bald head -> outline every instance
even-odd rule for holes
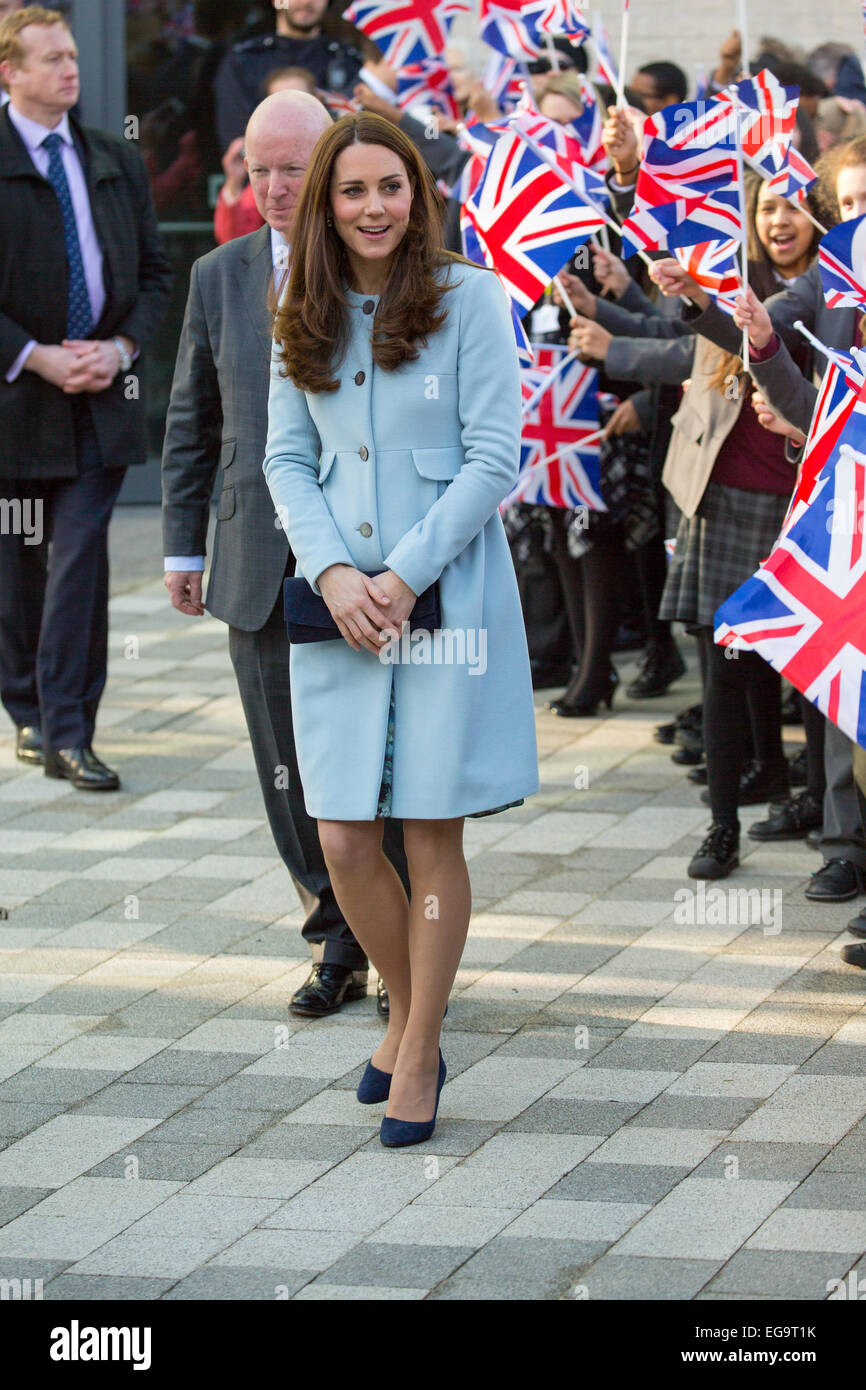
[[[330,115],[318,99],[303,91],[285,90],[270,95],[254,110],[247,127],[245,141],[246,164],[257,208],[266,222],[289,240],[296,205],[306,168],[318,139],[332,123]]]

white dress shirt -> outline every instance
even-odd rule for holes
[[[49,134],[57,133],[63,141],[61,155],[76,219],[76,223],[93,323],[97,323],[102,314],[106,299],[103,275],[103,255],[99,244],[93,219],[85,174],[71,135],[68,114],[64,115],[54,131],[25,116],[10,101],[9,106],[9,118],[21,137],[38,172],[47,179],[50,160],[49,151],[41,144]],[[6,375],[7,382],[15,382],[37,342],[32,339],[18,356]]]
[[[272,227],[270,231],[272,259],[276,292],[279,298],[283,286],[283,281],[288,269],[289,245],[281,233]],[[188,572],[203,571],[205,566],[205,556],[167,556],[164,560],[165,572]]]

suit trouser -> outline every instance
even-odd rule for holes
[[[827,719],[825,733],[825,768],[827,779],[823,810],[823,833],[820,846],[825,861],[843,857],[866,871],[866,836],[861,818],[861,797],[854,779],[855,774],[852,765],[852,749],[855,757],[860,752],[833,722]]]
[[[229,645],[271,831],[307,915],[301,933],[314,950],[314,958],[359,970],[367,968],[367,958],[352,934],[335,899],[319,841],[317,823],[305,810],[294,740],[290,695],[289,648],[280,598],[264,627],[252,633],[230,626]],[[383,848],[410,894],[408,868],[403,845],[402,821],[386,818],[384,822]]]
[[[107,530],[126,469],[104,469],[87,400],[74,401],[77,477],[59,479],[0,479],[0,494],[6,502],[0,545],[0,699],[17,726],[41,726],[45,745],[49,750],[90,746],[107,671],[109,570]],[[8,524],[17,516],[18,526]]]

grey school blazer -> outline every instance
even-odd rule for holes
[[[243,631],[259,631],[269,619],[279,596],[290,553],[285,533],[279,523],[262,470],[266,450],[273,320],[267,304],[273,273],[270,228],[266,225],[252,234],[223,244],[194,263],[167,418],[163,460],[163,530],[165,555],[204,555],[211,496],[219,472],[218,516],[205,606],[212,615]]]

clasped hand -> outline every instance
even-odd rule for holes
[[[409,618],[418,596],[390,569],[371,578],[352,566],[334,563],[319,575],[317,581],[321,594],[344,639],[355,651],[364,648],[376,654],[380,652],[389,636],[400,635],[402,622]]]

